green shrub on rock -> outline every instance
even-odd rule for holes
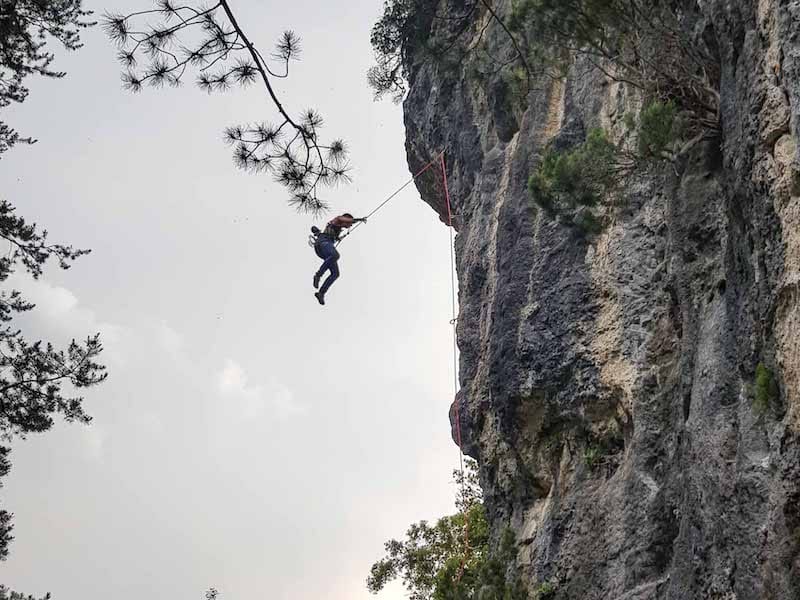
[[[674,154],[676,145],[680,136],[680,130],[677,107],[673,101],[662,102],[656,101],[644,107],[640,115],[638,129],[638,155],[644,159],[670,159]]]
[[[554,584],[548,581],[544,582],[537,587],[534,592],[534,600],[548,600],[554,598],[557,590]]]
[[[609,140],[605,132],[600,128],[591,130],[584,143],[569,151],[560,153],[552,150],[546,152],[538,168],[531,176],[528,183],[529,191],[535,202],[545,208],[551,208],[557,204],[595,206],[615,187],[620,166],[617,147]]]
[[[591,207],[610,203],[614,193],[626,179],[637,171],[655,163],[674,161],[684,148],[682,123],[677,106],[672,100],[664,102],[656,100],[646,104],[637,116],[627,114],[624,123],[636,144],[611,141],[605,131],[599,128],[592,129],[584,142],[566,151],[546,150],[538,166],[529,179],[528,186],[532,201],[551,212],[579,207]],[[587,233],[597,233],[602,227],[602,223],[593,212],[583,211],[571,220]]]
[[[764,414],[768,409],[774,405],[779,393],[777,382],[772,371],[766,367],[763,363],[758,363],[756,370],[754,408],[758,414]]]
[[[366,586],[371,593],[378,593],[393,580],[401,579],[411,600],[528,600],[528,594],[522,581],[515,573],[517,548],[513,531],[506,529],[497,544],[491,543],[489,526],[477,479],[476,464],[469,460],[463,481],[464,487],[457,502],[458,514],[442,517],[435,524],[424,521],[410,525],[403,540],[390,540],[385,543],[386,556],[372,565]],[[465,544],[464,525],[468,526],[469,544]],[[462,481],[457,473],[457,484]]]

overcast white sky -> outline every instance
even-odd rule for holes
[[[131,95],[121,89],[114,49],[97,27],[84,35],[85,48],[68,56],[60,52],[56,67],[69,71],[65,80],[32,81],[29,101],[5,111],[2,118],[40,143],[11,150],[0,162],[0,189],[22,214],[48,228],[52,239],[94,249],[65,273],[52,268],[41,282],[14,279],[39,306],[23,324],[28,335],[60,340],[102,331],[110,380],[87,394],[86,408],[96,418],[90,427],[59,424],[49,433],[14,444],[13,469],[1,493],[5,506],[15,513],[15,536],[8,562],[0,564],[0,582],[30,593],[53,592],[55,600],[200,600],[208,586],[219,587],[224,600],[366,599],[364,581],[386,538],[401,535],[410,522],[451,512],[457,451],[449,439],[447,409],[452,398],[448,232],[411,187],[342,245],[341,275],[322,309],[312,296],[311,277],[319,261],[305,242],[312,220],[287,208],[284,191],[267,177],[236,171],[220,133],[226,125],[272,118],[272,109],[258,88],[209,97],[192,86]],[[383,2],[362,2],[234,0],[233,5],[252,40],[267,51],[284,28],[300,33],[305,54],[281,92],[289,108],[315,107],[325,116],[327,134],[346,138],[351,150],[356,183],[331,196],[335,210],[363,214],[407,180],[401,109],[389,103],[374,103],[364,77],[371,60],[369,33]],[[150,7],[149,0],[90,0],[89,9],[131,11]],[[399,587],[381,597],[402,598]]]

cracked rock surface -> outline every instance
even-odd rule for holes
[[[542,581],[554,582],[558,599],[800,599],[800,164],[797,151],[800,120],[800,2],[783,0],[707,0],[697,3],[720,51],[722,143],[697,146],[681,170],[655,169],[635,179],[625,190],[625,205],[602,232],[592,236],[532,205],[526,182],[547,144],[569,148],[597,125],[613,131],[634,99],[634,94],[603,76],[574,69],[565,81],[548,81],[528,96],[522,107],[510,105],[499,79],[477,83],[464,68],[421,62],[414,67],[404,107],[409,165],[414,171],[444,147],[457,227],[461,416],[465,452],[478,459],[490,518],[496,531],[511,525],[518,539],[518,566],[533,590]],[[773,373],[780,392],[764,407],[756,406],[756,367],[761,362]],[[428,181],[420,182],[422,197],[445,219],[442,190]],[[486,30],[487,44],[506,43],[498,28]],[[508,15],[510,0],[495,2],[498,13]],[[439,36],[445,20],[432,26],[431,37]]]

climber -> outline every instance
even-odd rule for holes
[[[318,257],[323,259],[323,263],[313,278],[313,285],[315,289],[319,287],[319,291],[314,294],[320,304],[324,306],[326,292],[339,276],[338,261],[340,257],[335,245],[341,238],[342,229],[350,228],[357,222],[366,223],[366,218],[355,218],[349,213],[345,213],[331,220],[327,225],[324,231],[320,233],[317,228],[313,226],[312,231],[316,237],[314,249]],[[320,288],[320,280],[326,271],[330,271],[330,273]]]

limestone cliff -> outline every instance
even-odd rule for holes
[[[559,599],[800,599],[800,171],[797,148],[800,119],[800,3],[796,0],[697,0],[701,24],[719,52],[720,140],[696,146],[681,164],[653,170],[626,183],[623,207],[615,210],[603,231],[594,236],[533,206],[526,187],[528,177],[548,145],[571,145],[595,125],[613,131],[637,96],[631,89],[576,64],[565,79],[542,79],[521,105],[514,105],[500,76],[476,82],[467,67],[420,59],[412,67],[409,92],[404,104],[409,165],[416,168],[445,146],[458,233],[456,243],[460,309],[458,328],[465,451],[478,459],[490,517],[496,530],[509,524],[517,534],[519,567],[533,590],[542,581],[554,582]],[[780,390],[765,407],[755,408],[756,368],[761,363],[774,375]],[[450,25],[445,17],[455,4],[441,0],[428,35],[434,40]],[[484,42],[496,50],[509,43],[500,28],[489,23]],[[440,191],[424,182],[419,185],[424,199],[443,215]],[[478,35],[489,16],[478,9],[471,29]],[[510,0],[494,0],[499,16],[509,15]]]

